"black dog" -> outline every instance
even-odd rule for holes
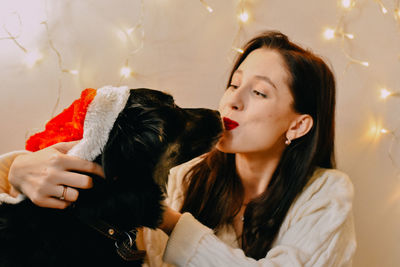
[[[0,266],[132,266],[139,265],[126,260],[133,259],[141,253],[134,250],[135,228],[142,226],[156,228],[160,223],[163,210],[161,202],[164,198],[164,189],[170,168],[191,159],[208,151],[217,140],[222,130],[222,125],[218,112],[206,109],[183,109],[175,105],[173,98],[168,94],[148,89],[132,89],[126,105],[116,120],[102,153],[94,160],[103,166],[106,179],[94,177],[94,187],[90,190],[81,190],[79,200],[71,207],[65,210],[56,210],[37,207],[27,199],[15,205],[5,204],[0,205]]]

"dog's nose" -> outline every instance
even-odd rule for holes
[[[184,110],[191,119],[190,120],[195,123],[203,123],[210,126],[210,127],[219,128],[222,124],[222,122],[220,114],[218,110],[214,110],[205,108],[188,108]]]

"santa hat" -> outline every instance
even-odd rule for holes
[[[107,142],[109,134],[113,126],[116,119],[125,106],[129,97],[130,89],[126,86],[118,87],[106,86],[99,89],[86,89],[81,93],[81,97],[73,102],[71,105],[49,121],[46,125],[44,131],[33,135],[26,141],[26,149],[30,151],[36,151],[52,145],[59,142],[63,142],[80,140],[67,154],[75,156],[91,161],[101,154],[103,148]]]

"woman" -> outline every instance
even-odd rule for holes
[[[159,231],[143,229],[137,241],[139,247],[147,250],[147,265],[160,266],[165,262],[183,266],[349,266],[356,247],[352,218],[353,187],[347,176],[334,168],[334,140],[335,84],[331,70],[319,57],[289,41],[286,36],[278,32],[266,32],[252,39],[246,46],[234,65],[227,88],[220,102],[220,112],[224,120],[225,130],[215,149],[208,154],[172,169],[170,174],[164,219]],[[13,186],[4,186],[23,193],[41,207],[64,208],[77,199],[79,193],[75,188],[90,188],[92,184],[90,178],[70,171],[90,172],[101,175],[101,168],[95,164],[66,156],[66,152],[73,144],[59,144],[38,152],[20,155],[15,153],[2,156],[4,182],[7,176]],[[61,184],[69,187],[64,200],[57,198],[64,194]]]

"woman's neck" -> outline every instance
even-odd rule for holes
[[[264,192],[267,187],[276,168],[279,162],[279,157],[271,157],[256,155],[247,154],[243,154],[237,153],[235,157],[236,166],[237,172],[242,182],[244,189],[244,203],[248,203],[252,199],[258,196]]]

